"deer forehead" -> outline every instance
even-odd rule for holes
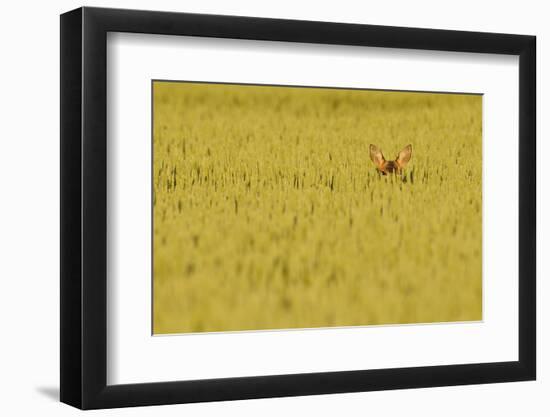
[[[383,169],[390,171],[396,170],[399,169],[399,165],[394,161],[386,161],[383,167]]]

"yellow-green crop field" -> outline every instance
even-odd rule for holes
[[[153,330],[155,334],[439,322],[482,320],[482,97],[478,95],[436,94],[330,89],[188,83],[153,82]],[[405,145],[412,144],[412,158],[402,175],[379,176],[368,154],[371,142],[381,148],[386,158],[392,160]]]

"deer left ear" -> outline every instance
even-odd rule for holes
[[[400,168],[404,168],[410,160],[412,156],[412,145],[408,144],[404,149],[400,151],[396,159],[396,161]]]
[[[369,149],[370,157],[374,164],[379,168],[380,168],[384,165],[385,161],[385,159],[380,149],[376,146],[372,144],[370,144]]]

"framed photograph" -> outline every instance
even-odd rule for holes
[[[533,36],[84,7],[61,15],[61,402],[87,409],[533,380],[536,374],[536,249],[535,40]]]

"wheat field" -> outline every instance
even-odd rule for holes
[[[153,333],[158,334],[462,321],[482,320],[482,96],[378,91],[153,81]],[[405,145],[413,144],[412,158],[402,175],[380,176],[368,156],[371,142],[381,148],[386,158],[392,160]]]

